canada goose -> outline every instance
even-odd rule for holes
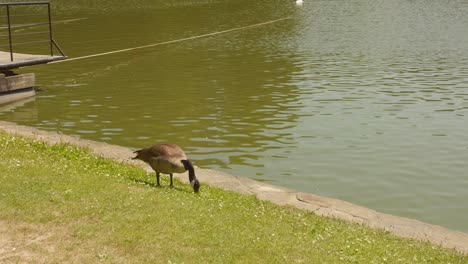
[[[156,173],[156,186],[160,186],[160,173],[169,174],[170,176],[170,186],[173,187],[173,173],[182,173],[188,170],[189,172],[189,180],[196,194],[199,190],[200,184],[197,178],[196,179],[194,168],[192,164],[187,158],[183,150],[178,146],[174,144],[159,144],[150,147],[135,151],[134,153],[137,154],[133,159],[138,159],[143,161],[150,165]]]

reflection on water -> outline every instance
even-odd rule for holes
[[[74,57],[188,37],[291,16],[289,20],[266,26],[154,48],[34,68],[41,90],[34,101],[10,111],[0,112],[2,119],[135,148],[165,141],[175,142],[184,147],[198,166],[216,169],[306,191],[347,200],[379,210],[468,231],[467,199],[468,143],[468,16],[468,5],[458,1],[430,3],[423,1],[308,1],[298,8],[293,1],[178,1],[176,5],[141,2],[135,10],[115,5],[104,16],[97,10],[81,13],[72,6],[57,6],[59,19],[87,16],[86,20],[56,26],[56,36],[70,57]]]
[[[30,97],[28,98],[22,99],[11,103],[5,104],[0,105],[0,114],[9,112],[13,119],[18,120],[26,119],[27,120],[36,119],[37,117],[37,109],[34,105],[35,99],[35,97]],[[23,106],[28,105],[28,108]]]

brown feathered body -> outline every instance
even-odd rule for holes
[[[188,170],[189,172],[189,181],[195,192],[198,192],[200,184],[195,175],[194,167],[187,157],[183,150],[178,146],[174,144],[159,144],[150,147],[135,151],[137,155],[132,159],[138,159],[143,161],[150,165],[156,173],[156,185],[160,186],[160,173],[169,174],[170,176],[170,186],[173,186],[173,173],[182,173]]]
[[[184,160],[188,160],[183,150],[178,146],[174,144],[161,144],[142,149],[135,152],[137,155],[134,159],[139,159],[147,163],[157,172],[167,174],[178,173],[182,173],[186,171],[184,164],[180,161]]]

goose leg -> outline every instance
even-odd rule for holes
[[[156,172],[156,186],[160,186],[160,176],[159,172]]]
[[[173,174],[170,174],[170,187],[174,187],[173,184]]]

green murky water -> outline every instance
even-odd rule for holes
[[[54,0],[53,5],[55,38],[70,58],[173,40],[241,27],[285,17],[292,18],[271,24],[213,36],[87,59],[21,69],[20,72],[35,72],[39,90],[35,99],[15,107],[2,107],[1,119],[96,140],[137,148],[167,141],[181,145],[198,166],[215,169],[305,191],[346,200],[384,212],[414,218],[468,232],[468,15],[468,1],[364,1],[306,1],[300,8],[291,0],[232,1],[228,0],[196,1],[72,1]]]

